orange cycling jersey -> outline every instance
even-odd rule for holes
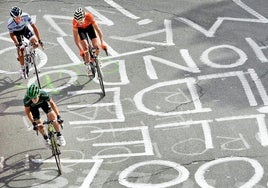
[[[74,19],[73,19],[72,23],[73,25],[73,29],[81,28],[85,28],[84,29],[88,27],[90,25],[95,23],[96,22],[93,15],[88,12],[85,12],[85,18],[83,23],[80,22]]]

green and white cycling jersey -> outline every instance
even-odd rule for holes
[[[42,104],[47,103],[49,102],[47,101],[49,101],[51,97],[50,96],[47,92],[41,90],[40,92],[39,99],[39,100],[35,105],[30,98],[26,95],[25,96],[23,100],[25,108],[26,107],[37,107],[37,108],[42,106]]]

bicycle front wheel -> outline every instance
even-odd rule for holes
[[[52,155],[54,156],[58,170],[59,175],[63,174],[61,173],[61,169],[60,154],[61,154],[60,151],[59,147],[56,141],[55,135],[52,135],[51,138],[51,145]]]
[[[27,78],[29,77],[29,63],[27,62],[25,62],[25,70],[24,74],[26,75],[24,75],[26,79]]]
[[[95,60],[97,73],[98,74],[98,78],[101,90],[102,90],[103,96],[105,96],[105,89],[103,81],[103,75],[99,65],[99,61],[97,59]]]
[[[41,90],[41,86],[39,78],[38,71],[36,64],[36,61],[34,57],[33,58],[33,62],[36,76],[38,85]]]

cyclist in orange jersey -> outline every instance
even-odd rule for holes
[[[90,59],[89,50],[89,45],[87,39],[87,35],[88,35],[92,43],[93,48],[97,49],[96,50],[96,52],[97,56],[99,52],[99,45],[102,49],[106,50],[107,48],[103,39],[103,34],[94,17],[91,13],[87,12],[86,12],[80,7],[76,9],[74,13],[74,17],[72,21],[73,29],[73,34],[74,40],[80,52],[80,56],[83,57],[85,63],[87,68],[87,73],[89,77],[94,77],[94,68],[92,63]],[[96,31],[98,35],[98,37],[97,38]],[[99,41],[98,39],[99,36]]]

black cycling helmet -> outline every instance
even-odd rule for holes
[[[12,18],[19,16],[21,16],[22,12],[22,11],[19,7],[15,6],[11,8],[10,13],[11,17],[14,17]]]
[[[85,17],[85,13],[83,9],[80,7],[76,9],[74,13],[74,19],[80,21]]]
[[[38,86],[35,84],[34,84],[30,85],[30,86],[27,90],[26,95],[31,99],[35,98],[40,94],[40,90]]]

